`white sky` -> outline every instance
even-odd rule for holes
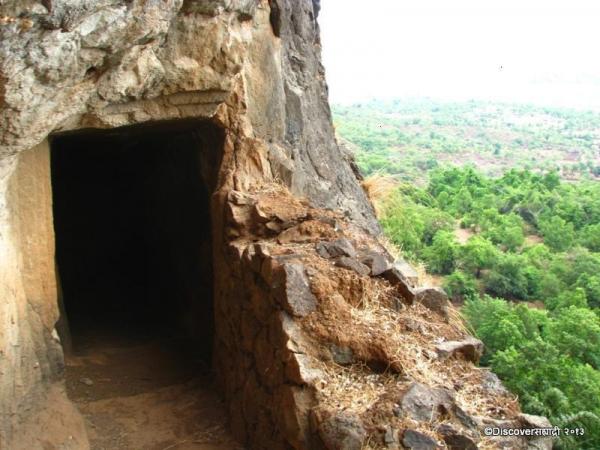
[[[492,99],[578,107],[600,108],[600,2],[596,0],[323,0],[319,21],[322,35],[323,55],[332,102],[345,103],[368,99],[410,96],[424,96],[445,99]]]

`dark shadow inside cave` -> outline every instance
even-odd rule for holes
[[[172,121],[103,130],[84,130],[56,135],[51,140],[51,160],[54,222],[56,238],[56,257],[63,314],[74,350],[97,341],[124,343],[129,340],[136,343],[160,339],[181,339],[192,345],[196,354],[209,363],[211,355],[213,330],[213,287],[210,202],[221,160],[224,136],[222,129],[207,121]]]

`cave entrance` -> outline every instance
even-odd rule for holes
[[[188,384],[209,369],[213,342],[213,281],[210,200],[216,186],[224,139],[223,130],[208,121],[179,121],[156,123],[105,130],[85,130],[54,136],[51,140],[51,164],[57,271],[60,289],[61,322],[58,327],[65,347],[68,394],[93,421],[95,407],[105,416],[110,407],[97,404],[110,398],[129,399],[146,396],[146,404],[132,403],[130,412],[122,405],[111,413],[133,416],[131,436],[139,427],[142,433],[132,448],[137,447],[151,434],[169,426],[168,411],[160,411],[161,422],[150,426],[147,417],[135,425],[136,410],[147,411],[158,405],[164,408],[165,398],[154,398],[165,389],[191,389]],[[94,424],[97,448],[121,448],[117,441],[102,441],[115,436],[109,428],[120,422],[113,416],[113,425],[107,425],[104,419]],[[191,395],[209,398],[212,393],[194,391]],[[182,405],[173,405],[176,415],[181,416]],[[194,416],[192,429],[203,420]],[[199,384],[205,386],[209,383],[204,378]]]

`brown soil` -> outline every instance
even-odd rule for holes
[[[525,238],[525,242],[526,244],[531,246],[542,243],[544,242],[542,237],[537,235],[531,234],[532,235],[527,235]]]
[[[137,336],[111,336],[100,333],[89,333],[84,337],[79,337],[76,352],[67,358],[67,391],[84,416],[92,450],[226,450],[243,448],[229,435],[225,407],[215,390],[208,368],[201,360],[195,359],[192,349],[183,341],[176,339],[149,339]]]
[[[475,235],[475,234],[471,229],[467,229],[458,227],[454,230],[454,234],[458,242],[463,245],[467,243],[467,242],[471,237]]]

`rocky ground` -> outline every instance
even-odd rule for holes
[[[529,448],[551,448],[551,439],[528,441],[518,438],[489,438],[482,432],[488,425],[503,428],[530,428],[541,425],[551,426],[546,419],[521,414],[516,397],[507,391],[495,374],[477,366],[484,345],[468,333],[458,312],[454,309],[440,288],[414,286],[376,239],[333,212],[313,209],[288,194],[284,188],[269,185],[250,195],[231,193],[231,219],[238,227],[229,230],[249,267],[263,283],[272,288],[284,311],[297,321],[299,328],[287,327],[288,347],[294,353],[285,370],[287,378],[315,390],[315,401],[309,412],[311,429],[327,449],[402,448],[422,449]],[[273,368],[274,362],[256,350],[257,367]],[[267,380],[276,374],[258,374]]]

